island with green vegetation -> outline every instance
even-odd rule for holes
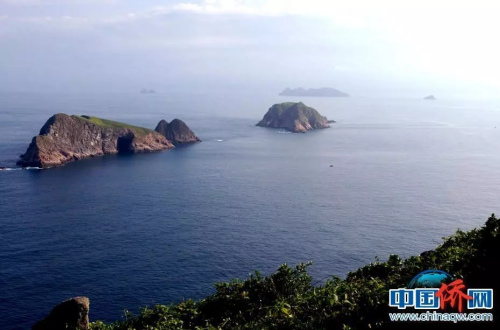
[[[500,263],[500,220],[492,214],[482,227],[466,231],[458,230],[434,249],[408,258],[391,255],[384,263],[376,257],[374,262],[347,274],[344,279],[334,275],[323,284],[315,285],[307,270],[310,263],[305,263],[292,267],[284,264],[274,273],[266,277],[257,272],[245,280],[235,280],[215,284],[215,293],[201,300],[186,300],[176,304],[158,305],[141,309],[138,314],[125,313],[124,319],[111,323],[96,321],[88,323],[88,301],[81,297],[67,301],[55,308],[40,324],[48,326],[61,318],[67,323],[68,308],[75,311],[72,324],[95,330],[166,329],[353,329],[389,328],[395,324],[389,320],[389,312],[394,311],[388,304],[389,289],[406,288],[414,276],[425,270],[434,269],[443,270],[457,279],[463,279],[469,288],[490,288],[499,293]],[[452,323],[427,323],[425,327],[462,329],[459,325]],[[481,322],[481,328],[489,325],[493,329],[499,325],[494,322]],[[486,310],[492,313],[495,321],[498,317],[500,309]],[[412,323],[398,323],[397,326],[411,327]],[[412,325],[420,330],[422,323]],[[58,319],[58,310],[65,311]],[[475,327],[480,323],[474,322]]]
[[[269,109],[260,122],[255,126],[277,128],[281,128],[296,133],[304,133],[309,130],[326,128],[330,127],[329,123],[335,122],[319,114],[319,112],[313,108],[307,106],[301,102],[296,103],[294,102],[284,102],[286,103],[275,104]]]
[[[100,156],[107,154],[154,152],[174,148],[174,142],[187,142],[194,134],[184,123],[171,125],[167,134],[177,140],[173,141],[170,140],[161,132],[146,128],[86,115],[79,116],[60,113],[49,118],[40,131],[39,135],[35,136],[17,164],[24,167],[35,167],[46,168],[63,165],[69,162],[91,157]]]

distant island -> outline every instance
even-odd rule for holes
[[[66,163],[90,157],[101,156],[107,154],[153,152],[174,148],[174,144],[190,142],[194,139],[200,141],[188,127],[180,120],[173,120],[179,124],[170,125],[168,132],[168,137],[173,137],[174,141],[169,140],[162,131],[158,132],[150,129],[85,115],[81,116],[60,113],[50,117],[41,129],[39,134],[33,138],[27,150],[16,164],[25,167],[34,167],[47,168],[62,165]]]
[[[304,133],[309,130],[326,128],[330,127],[329,123],[335,122],[319,114],[317,110],[307,106],[303,103],[285,102],[287,103],[276,104],[271,107],[264,116],[262,120],[255,125],[261,127],[282,128],[295,133]]]
[[[333,88],[312,88],[308,89],[300,88],[290,89],[292,88],[287,88],[278,95],[285,96],[300,96],[323,97],[348,97],[348,94],[340,91]]]
[[[433,95],[429,95],[425,97],[424,96],[424,100],[436,100],[435,96]]]
[[[154,94],[157,92],[153,89],[143,89],[139,92],[142,94]]]

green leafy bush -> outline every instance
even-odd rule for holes
[[[293,268],[285,264],[279,267],[277,271],[269,276],[263,276],[257,272],[248,279],[215,284],[216,293],[199,301],[190,300],[166,306],[162,305],[142,309],[138,315],[126,314],[124,320],[109,324],[93,322],[90,328],[104,330],[113,329],[362,329],[386,327],[390,325],[388,318],[388,295],[389,289],[405,287],[414,276],[424,270],[431,269],[442,269],[457,278],[463,278],[469,287],[500,289],[496,281],[500,278],[500,270],[498,266],[500,259],[500,221],[492,214],[483,227],[465,232],[459,230],[453,235],[445,239],[436,249],[405,259],[392,254],[385,263],[377,259],[372,263],[348,274],[344,280],[334,275],[322,285],[316,286],[312,285],[312,277],[306,272],[310,263],[300,264]],[[499,316],[494,312],[495,319]]]

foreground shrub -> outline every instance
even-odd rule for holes
[[[392,254],[385,263],[378,260],[348,274],[345,279],[334,276],[327,280],[325,284],[317,286],[312,285],[312,278],[307,272],[308,263],[303,263],[292,268],[285,264],[279,267],[277,271],[269,276],[263,276],[257,272],[248,279],[215,284],[216,292],[212,295],[199,301],[190,300],[166,306],[162,305],[142,309],[138,315],[126,314],[124,320],[109,324],[93,322],[90,329],[113,329],[355,329],[378,328],[391,326],[388,317],[388,295],[389,289],[405,287],[414,276],[424,270],[431,269],[438,269],[446,271],[456,278],[463,278],[469,287],[480,288],[493,288],[497,293],[500,288],[497,282],[500,278],[500,222],[493,214],[481,228],[464,232],[459,230],[453,235],[445,239],[436,249],[405,259]],[[451,324],[452,328],[457,329],[457,324]],[[498,318],[498,313],[494,311],[494,318]],[[439,328],[448,326],[444,324]]]

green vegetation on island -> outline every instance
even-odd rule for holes
[[[377,259],[372,263],[348,274],[345,279],[333,276],[321,285],[313,285],[312,277],[307,273],[308,264],[301,264],[293,268],[283,264],[274,274],[263,276],[257,272],[248,279],[215,284],[216,293],[200,301],[189,300],[169,305],[160,305],[142,309],[138,315],[133,315],[127,312],[123,320],[108,324],[98,321],[92,323],[90,328],[95,330],[128,329],[352,329],[385,328],[392,326],[387,315],[391,310],[388,306],[388,289],[406,287],[412,278],[423,270],[436,269],[446,271],[456,278],[461,278],[470,288],[493,288],[495,293],[500,289],[497,281],[500,277],[500,221],[493,214],[481,228],[470,230],[466,232],[459,230],[453,235],[447,238],[433,250],[404,259],[392,254],[385,263]],[[433,326],[457,328],[458,324],[425,324],[426,328]],[[498,312],[493,309],[494,319],[498,318]],[[411,324],[402,324],[397,325],[408,328]],[[419,327],[423,324],[413,324]]]
[[[133,130],[137,134],[143,136],[154,132],[152,129],[136,126],[124,123],[96,117],[85,115],[80,116],[72,115],[73,118],[78,119],[82,119],[104,128],[127,129]]]

